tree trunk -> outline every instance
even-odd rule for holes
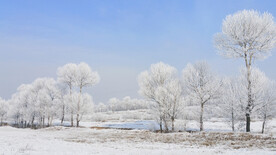
[[[250,114],[246,114],[246,132],[250,132]]]
[[[32,118],[31,124],[31,128],[34,128],[34,115]]]
[[[174,133],[174,120],[175,122],[174,117],[171,118],[172,124],[172,130]]]
[[[77,127],[79,127],[79,125],[80,117],[79,119],[80,115],[79,112],[80,114],[80,104],[82,92],[82,86],[80,86],[80,93],[79,91],[80,95],[79,93],[79,98],[77,106],[77,115],[76,119],[77,123]]]
[[[19,116],[17,116],[16,120],[16,124],[19,129]]]
[[[165,133],[168,133],[169,131],[167,121],[168,120],[164,119],[165,131]]]
[[[23,118],[20,123],[20,127],[23,128]]]
[[[76,126],[79,127],[79,114],[77,112],[76,122]]]
[[[162,118],[160,116],[160,123],[159,121],[160,129],[161,134],[163,131],[162,122]]]
[[[231,113],[232,119],[232,130],[234,133],[235,129],[235,125],[234,116],[234,112],[233,103],[232,106],[231,111],[232,109]]]
[[[201,106],[200,119],[200,131],[203,131],[203,108],[204,104],[202,103],[201,102]]]
[[[48,124],[47,125],[49,128],[50,124],[50,116],[48,116],[47,120],[48,118]]]
[[[75,126],[74,125],[73,114],[73,108],[71,108],[71,127]],[[73,104],[72,101],[72,85],[69,85],[70,89],[70,94],[71,104]]]
[[[246,109],[246,132],[250,132],[250,126],[251,120],[250,116],[252,103],[253,102],[252,100],[252,96],[251,81],[249,77],[248,78],[248,103]],[[250,76],[250,73],[247,75]]]
[[[247,87],[248,102],[246,108],[246,132],[250,132],[250,120],[251,122],[250,116],[251,112],[252,108],[251,110],[253,104],[252,93],[251,77],[251,62],[252,58],[251,55],[249,60],[248,62],[248,57],[246,53],[245,54],[245,60],[247,71],[247,77],[248,87]]]
[[[264,133],[265,125],[267,116],[266,118],[266,114],[264,114],[264,118],[262,126],[262,134]]]
[[[74,125],[73,120],[73,110],[71,110],[71,127],[75,126]]]
[[[43,125],[42,127],[44,128],[45,126],[45,117],[44,115],[42,119]]]
[[[62,108],[62,112],[61,125],[63,125],[64,118],[65,114],[65,105],[63,104]]]
[[[43,117],[40,117],[39,124],[39,128],[42,128],[44,126]]]
[[[50,126],[52,126],[53,117],[54,116],[50,117]]]

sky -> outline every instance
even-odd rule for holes
[[[8,100],[20,84],[28,84],[40,77],[48,77],[57,78],[56,72],[57,68],[68,63],[75,63],[86,62],[92,69],[100,74],[101,80],[99,84],[85,90],[92,95],[95,103],[104,102],[113,97],[121,98],[125,96],[130,96],[134,98],[139,98],[137,76],[143,71],[148,69],[150,65],[161,61],[177,68],[180,76],[183,69],[187,64],[203,60],[209,63],[213,71],[222,76],[233,76],[238,75],[240,67],[244,65],[242,59],[226,59],[218,55],[213,45],[213,35],[221,31],[222,21],[228,15],[244,9],[253,9],[262,12],[269,12],[276,18],[276,1],[272,0],[166,0],[77,0],[73,1],[67,0],[39,0],[0,0],[0,96]],[[274,48],[269,58],[261,61],[255,61],[254,65],[264,71],[269,78],[276,80],[276,51]]]

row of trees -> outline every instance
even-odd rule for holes
[[[221,78],[214,74],[211,70],[207,62],[198,62],[194,64],[188,64],[183,70],[182,78],[178,78],[177,70],[173,67],[162,63],[153,64],[149,70],[142,73],[139,78],[140,93],[149,100],[133,99],[126,97],[122,99],[112,98],[105,104],[101,103],[96,106],[96,112],[133,110],[150,108],[154,117],[159,122],[161,131],[167,132],[174,129],[174,125],[175,119],[182,119],[183,115],[190,115],[190,113],[199,111],[197,118],[200,123],[200,131],[204,130],[203,125],[205,106],[207,104],[217,103],[218,107],[214,112],[226,119],[234,131],[240,128],[244,123],[246,111],[247,95],[247,78],[246,69],[242,69],[240,76],[228,78],[228,77]],[[58,82],[51,78],[40,78],[29,84],[25,84],[21,85],[9,101],[0,100],[0,115],[1,125],[8,116],[14,119],[16,124],[20,127],[37,127],[51,126],[54,118],[60,119],[62,124],[66,115],[72,117],[78,122],[84,114],[92,112],[93,104],[90,94],[81,94],[75,82],[70,92],[68,85]],[[275,82],[267,78],[263,72],[256,68],[252,68],[252,94],[254,98],[252,113],[263,120],[263,131],[267,120],[275,115],[276,88]],[[59,69],[59,73],[63,69],[68,67],[68,64]],[[189,106],[197,107],[199,109],[189,109]]]
[[[0,112],[1,124],[3,119],[7,117],[11,118],[15,120],[15,124],[19,127],[33,127],[31,128],[40,127],[51,126],[54,118],[57,118],[61,120],[61,124],[63,124],[66,114],[70,114],[71,122],[71,126],[74,126],[74,119],[77,127],[83,115],[88,112],[93,110],[93,103],[92,98],[89,94],[81,92],[84,87],[91,86],[99,82],[99,76],[97,72],[93,72],[89,66],[83,62],[79,64],[66,64],[65,66],[58,68],[57,74],[59,79],[57,81],[52,78],[40,78],[36,79],[33,83],[29,84],[23,84],[17,88],[17,92],[13,95],[11,99],[7,101],[0,99]]]
[[[217,103],[219,107],[217,113],[221,114],[229,122],[234,132],[238,127],[246,121],[247,107],[248,96],[247,95],[247,72],[245,68],[241,69],[241,74],[237,77],[219,77],[212,72],[207,62],[198,62],[194,64],[188,64],[183,70],[182,78],[178,78],[177,71],[174,67],[168,65],[161,62],[150,66],[149,70],[141,73],[139,77],[140,94],[153,103],[150,107],[156,119],[159,123],[161,132],[169,132],[170,128],[174,132],[174,120],[181,117],[186,109],[188,104],[195,105],[200,109],[199,115],[200,131],[204,130],[203,123],[205,104]],[[253,100],[251,112],[263,120],[262,131],[263,132],[267,119],[276,115],[276,87],[275,82],[266,77],[266,75],[257,68],[252,68],[251,82],[251,91]]]

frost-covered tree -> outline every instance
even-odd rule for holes
[[[77,67],[76,81],[76,85],[79,89],[79,101],[77,103],[77,114],[76,112],[77,127],[79,127],[79,123],[81,115],[81,99],[83,98],[82,95],[82,90],[85,86],[86,87],[92,86],[100,82],[100,77],[98,73],[94,71],[92,71],[89,65],[85,63],[80,63]]]
[[[3,124],[3,121],[6,119],[8,111],[8,102],[3,99],[0,97],[0,126],[4,125]]]
[[[142,72],[139,76],[138,81],[140,89],[139,92],[142,96],[154,103],[151,108],[152,108],[153,112],[157,115],[157,119],[159,123],[161,132],[163,131],[163,123],[164,121],[165,131],[168,132],[168,121],[172,121],[172,129],[174,126],[174,120],[176,116],[180,103],[179,104],[182,91],[181,86],[179,88],[179,81],[177,78],[177,70],[173,67],[161,62],[156,64],[151,65],[150,70]]]
[[[276,46],[276,25],[273,19],[273,16],[269,13],[264,13],[262,14],[256,11],[252,10],[244,10],[236,13],[232,15],[228,15],[225,19],[222,24],[222,32],[215,35],[214,40],[216,48],[220,51],[220,54],[228,58],[240,58],[244,59],[247,70],[247,93],[248,99],[246,109],[246,131],[250,133],[250,114],[251,112],[253,99],[252,98],[252,90],[251,67],[254,60],[263,59],[270,55],[271,50]]]
[[[199,119],[200,125],[200,131],[203,131],[203,123],[204,105],[208,102],[212,100],[217,99],[220,95],[220,91],[222,87],[222,83],[219,79],[219,78],[214,75],[210,69],[208,63],[203,61],[204,62],[198,62],[193,65],[189,64],[184,68],[183,73],[183,85],[185,93],[190,96],[190,97],[193,101],[194,102],[199,104],[200,106],[200,115]]]
[[[73,89],[73,88],[76,84],[77,70],[78,68],[76,64],[70,63],[68,64],[67,64],[63,66],[58,68],[57,72],[58,78],[58,82],[66,84],[69,88],[69,93],[71,97]],[[74,125],[73,110],[72,108],[71,110],[71,126],[73,126]]]

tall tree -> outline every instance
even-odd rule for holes
[[[251,71],[251,67],[254,60],[262,59],[267,57],[276,44],[276,26],[273,17],[270,13],[264,13],[262,14],[256,11],[252,10],[243,10],[231,15],[226,16],[222,24],[222,32],[215,35],[214,40],[216,48],[220,51],[220,54],[228,58],[243,58],[247,69],[247,97],[248,99],[246,109],[246,131],[250,133],[250,120],[251,122],[250,114],[252,110],[252,106],[253,98],[252,100]]]

